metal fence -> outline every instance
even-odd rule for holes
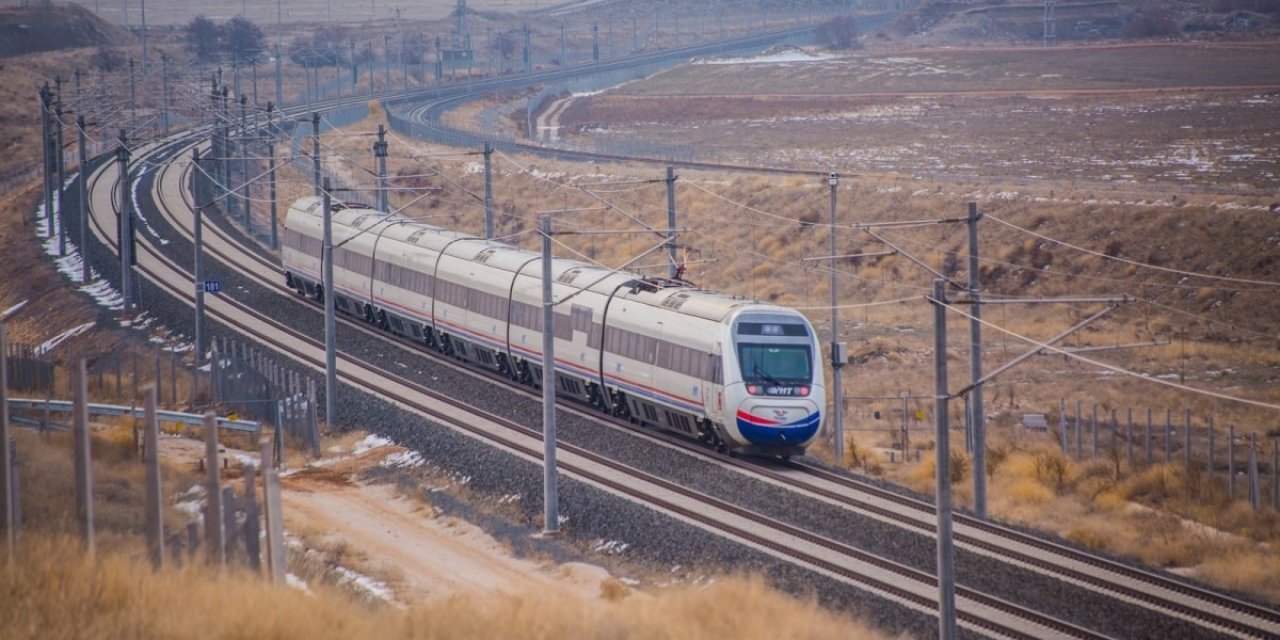
[[[212,396],[217,403],[238,415],[276,427],[276,454],[285,446],[285,437],[298,446],[319,454],[319,436],[315,378],[300,373],[271,353],[251,344],[233,339],[214,338],[210,368]]]
[[[1256,509],[1266,506],[1280,511],[1280,437],[1264,430],[1238,435],[1236,425],[1221,425],[1213,415],[1197,416],[1187,409],[1118,407],[1083,401],[1068,402],[1064,397],[1057,407],[1041,412],[1028,412],[991,421],[1014,429],[1014,434],[1056,447],[1063,456],[1081,463],[1106,463],[1117,478],[1140,473],[1159,465],[1176,465],[1195,488],[1193,499],[1212,501],[1224,498],[1246,500]],[[933,397],[903,392],[895,396],[847,396],[846,417],[849,433],[880,434],[879,439],[892,442],[883,453],[892,462],[920,460],[920,450],[933,447]],[[974,439],[967,408],[961,411],[952,416],[953,429],[963,429],[965,452],[972,453]]]

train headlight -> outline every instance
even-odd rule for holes
[[[754,395],[758,395],[762,389],[757,385],[747,385],[747,390],[749,394]]]
[[[806,386],[798,386],[797,389],[797,394],[802,397],[807,397],[810,392],[810,387]]]

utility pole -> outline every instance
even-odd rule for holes
[[[552,291],[551,217],[544,214],[541,219],[542,245],[542,284],[543,328],[543,371],[542,386],[543,408],[544,472],[544,534],[551,535],[558,533],[558,482],[556,464],[556,417],[555,413],[556,383],[554,345],[554,311]]]
[[[982,347],[980,283],[977,224],[980,218],[975,202],[969,202],[967,220],[969,248],[969,295],[971,302],[970,335],[970,359],[971,381],[974,386],[971,392],[969,405],[973,430],[973,469],[974,511],[979,518],[987,518],[987,502],[985,456],[985,420],[982,376]]]
[[[484,194],[485,210],[485,238],[490,240],[494,238],[495,233],[494,222],[492,180],[492,164],[491,164],[493,149],[491,142],[486,140],[483,147],[484,163],[485,195]]]
[[[325,399],[326,423],[331,429],[336,423],[336,394],[337,390],[336,369],[336,334],[333,272],[332,209],[330,182],[326,176],[323,183],[323,242],[322,247],[324,304],[325,308],[325,340],[326,362]]]
[[[137,110],[136,89],[135,66],[135,60],[131,57],[129,61],[129,80],[130,102],[131,117],[130,122],[130,128],[136,130],[137,126]]]
[[[142,67],[144,79],[148,71],[148,56],[146,10],[146,5],[145,0],[140,0],[141,20],[141,33]]]
[[[60,75],[55,82],[58,90],[55,96],[55,105],[54,130],[55,134],[54,149],[54,157],[56,169],[56,183],[55,187],[57,207],[50,214],[56,214],[59,244],[59,255],[64,257],[67,253],[67,242],[66,219],[63,213],[63,200],[65,180],[65,164],[63,154],[63,131],[62,120],[63,112],[61,98],[61,80]],[[52,223],[54,218],[50,217]]]
[[[87,285],[90,280],[91,267],[90,262],[88,219],[87,194],[87,157],[86,124],[83,115],[77,115],[78,139],[78,155],[80,176],[77,181],[79,193],[79,234],[82,268],[81,272],[83,284]]]
[[[203,271],[202,216],[203,204],[198,188],[195,195],[193,228],[194,242],[194,257],[193,280],[195,299],[195,342],[194,346],[195,358],[195,366],[199,367],[204,362],[205,326],[205,307],[204,303],[205,287]],[[194,148],[192,152],[192,160],[195,167],[199,168],[200,164],[199,148]]]
[[[279,44],[277,43],[274,48],[275,78],[275,104],[284,105],[282,90],[282,60],[281,60]]]
[[[372,145],[377,164],[377,199],[379,210],[383,212],[389,212],[389,201],[387,189],[387,158],[388,144],[385,140],[386,131],[384,125],[379,124],[377,136],[378,140]]]
[[[533,69],[533,65],[531,43],[531,36],[529,27],[526,21],[523,26],[524,40],[523,57],[525,65],[524,73],[531,73]]]
[[[313,173],[314,195],[321,196],[321,170],[320,147],[320,116],[318,112],[312,112],[313,154]]]
[[[566,26],[563,20],[560,27],[560,66],[562,69],[567,65],[566,52]]]
[[[0,507],[4,507],[0,516],[3,520],[6,540],[6,561],[9,566],[13,567],[16,541],[16,512],[15,503],[16,493],[13,489],[12,482],[14,475],[12,466],[13,456],[7,400],[7,354],[8,346],[4,322],[0,319]]]
[[[125,129],[120,129],[118,138],[119,146],[117,150],[118,178],[120,193],[119,200],[121,207],[118,213],[118,240],[121,274],[121,291],[123,299],[123,311],[127,314],[133,306],[132,267],[134,263],[133,250],[133,220],[129,170],[130,153],[127,147],[127,133]]]
[[[271,246],[273,250],[279,249],[278,232],[278,214],[276,164],[274,153],[274,140],[273,119],[274,103],[268,101],[267,108],[267,135],[268,174],[271,224]]]
[[[240,108],[240,139],[237,165],[240,169],[240,205],[246,231],[251,234],[251,186],[248,178],[249,168],[249,152],[247,118],[247,105],[248,97],[241,93],[239,102]]]
[[[53,188],[51,144],[51,124],[50,119],[52,97],[47,81],[40,92],[42,127],[41,142],[43,162],[43,198],[45,205],[45,214],[49,222],[45,233],[52,233],[52,210]]]
[[[828,173],[828,184],[830,188],[830,219],[829,242],[830,270],[831,330],[831,361],[833,376],[833,403],[832,408],[834,440],[837,466],[844,468],[845,451],[843,421],[843,395],[842,368],[845,361],[845,345],[839,341],[838,306],[836,261],[837,249],[836,235],[838,174],[833,171]],[[903,455],[907,454],[904,446]]]
[[[593,63],[600,63],[600,55],[599,34],[598,23],[593,22],[592,29],[592,36],[593,40],[592,47],[592,59]]]
[[[936,469],[937,561],[939,596],[939,640],[955,640],[957,636],[955,600],[955,575],[952,530],[952,512],[950,478],[950,449],[949,444],[946,316],[945,279],[934,279],[932,299],[934,306],[935,332],[935,383]]]
[[[667,216],[668,220],[667,249],[669,260],[669,277],[675,279],[679,277],[677,266],[676,229],[675,186],[676,177],[673,166],[668,165],[666,169],[667,201]]]
[[[384,79],[385,91],[391,91],[390,70],[389,39],[389,34],[383,34],[384,50]]]
[[[230,135],[232,118],[230,103],[230,90],[224,83],[221,88],[223,120],[221,129],[222,133],[222,157],[220,163],[222,167],[223,185],[222,193],[224,206],[224,211],[228,216],[232,214],[232,210],[235,206],[234,201],[231,197],[231,183],[232,179],[231,160],[233,148]]]
[[[168,136],[170,132],[170,95],[168,71],[168,58],[167,54],[162,54],[162,102],[163,106],[162,115],[162,124],[164,136]]]

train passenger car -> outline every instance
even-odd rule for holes
[[[699,289],[684,282],[615,271],[572,260],[552,259],[557,394],[586,402],[609,414],[695,438],[721,450],[764,456],[798,456],[817,435],[826,398],[816,336],[808,320],[793,310]],[[498,371],[515,381],[534,386],[542,385],[542,263],[540,254],[357,206],[336,205],[332,214],[335,308],[473,365]],[[309,196],[296,201],[286,216],[282,255],[287,284],[301,294],[321,300],[322,200]]]

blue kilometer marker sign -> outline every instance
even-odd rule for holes
[[[208,293],[216,293],[220,292],[221,284],[219,280],[205,280],[204,283],[204,291]]]

